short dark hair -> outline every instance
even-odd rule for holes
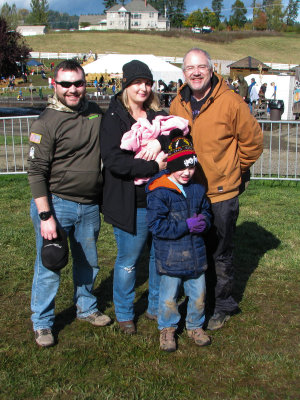
[[[83,74],[84,80],[85,78],[85,74],[84,70],[80,64],[77,61],[73,60],[65,60],[61,62],[55,67],[54,74],[54,79],[56,80],[58,73],[59,70],[68,71],[75,71],[80,70]]]

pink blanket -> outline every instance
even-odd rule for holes
[[[139,155],[141,151],[150,141],[155,139],[161,135],[169,135],[170,131],[176,128],[181,129],[186,136],[189,133],[188,120],[177,116],[167,116],[157,115],[151,124],[146,118],[139,118],[136,123],[132,125],[131,130],[125,133],[122,138],[120,147],[121,149],[135,152],[135,158],[141,158]],[[134,182],[136,186],[148,182],[149,178],[136,178]],[[167,157],[166,153],[160,152],[156,159],[164,157]]]

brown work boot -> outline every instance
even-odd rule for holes
[[[129,334],[129,335],[136,334],[136,328],[133,320],[128,320],[130,321],[121,321],[117,322],[119,323],[120,330],[124,333]]]
[[[193,330],[187,330],[188,337],[194,340],[195,344],[199,346],[206,346],[211,344],[211,339],[202,328],[197,328]]]
[[[172,327],[167,327],[169,328],[165,328],[160,331],[160,349],[164,351],[170,352],[174,352],[176,349],[176,344],[174,334],[175,336],[175,331],[176,329]]]

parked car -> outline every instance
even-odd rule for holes
[[[204,27],[199,28],[201,27],[193,27],[192,30],[193,33],[203,33],[201,34],[209,33],[213,32],[213,29],[209,26],[202,26]]]
[[[193,27],[192,30],[193,33],[202,33],[201,30],[201,28],[197,27]]]

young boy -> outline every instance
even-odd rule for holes
[[[209,229],[211,216],[208,201],[205,195],[205,188],[201,185],[192,182],[192,178],[194,174],[197,160],[190,136],[185,136],[179,128],[170,132],[170,142],[167,163],[167,170],[162,171],[149,181],[146,189],[147,193],[147,209],[149,228],[153,235],[157,271],[161,276],[159,299],[158,326],[160,333],[160,349],[169,352],[176,350],[175,334],[180,318],[177,302],[178,293],[181,283],[183,283],[185,295],[189,297],[186,320],[187,335],[199,346],[205,346],[211,344],[211,339],[202,328],[205,318],[204,310],[205,304],[205,276],[204,272],[207,268],[206,252],[202,233]]]

